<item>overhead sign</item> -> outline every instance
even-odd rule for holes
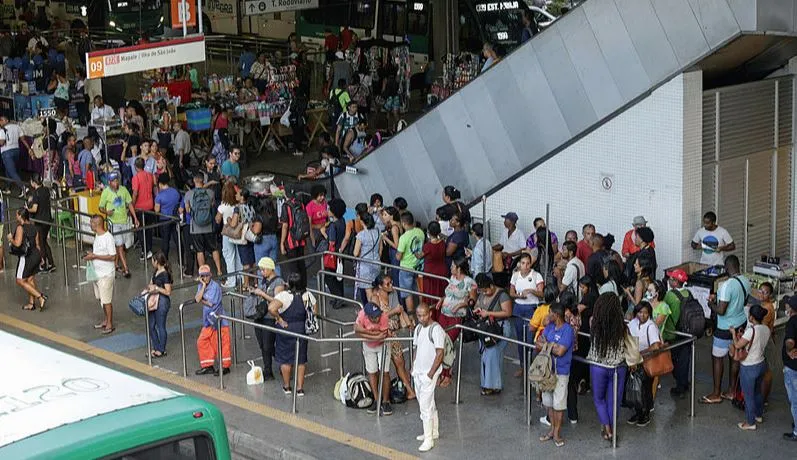
[[[519,1],[504,1],[502,2],[494,2],[479,4],[475,5],[475,9],[477,13],[488,12],[493,12],[509,10],[517,10],[519,7]]]
[[[118,48],[86,53],[87,73],[87,78],[93,79],[146,71],[148,70],[205,61],[205,44],[203,36],[192,37]]]
[[[171,0],[170,9],[172,28],[179,29],[183,27],[183,19],[185,16],[186,26],[189,27],[196,27],[197,23],[196,7],[195,0]]]
[[[320,0],[245,0],[244,11],[245,15],[255,15],[287,11],[292,11],[318,8]]]

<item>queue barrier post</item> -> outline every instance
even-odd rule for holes
[[[148,306],[148,302],[145,301],[145,305],[144,312],[145,310],[146,347],[147,357],[149,366],[152,367],[152,350],[150,328],[150,314]]]
[[[612,447],[615,448],[617,447],[617,417],[620,406],[618,399],[618,377],[617,368],[615,367],[613,371],[613,385],[612,418]]]
[[[460,391],[461,379],[462,359],[463,343],[464,341],[462,333],[459,334],[458,355],[457,378],[455,396],[455,404],[460,404]]]
[[[216,316],[217,334],[217,357],[219,364],[218,372],[219,374],[219,387],[222,391],[224,388],[223,381],[224,367],[223,367],[222,330],[223,321],[220,316]]]
[[[298,339],[295,340],[294,357],[293,378],[292,401],[292,411],[295,415],[298,412],[296,407],[297,403],[298,381],[299,363],[299,358],[301,341]]]
[[[381,418],[382,412],[382,407],[381,409],[382,402],[384,379],[384,371],[386,355],[386,342],[383,342],[382,346],[380,351],[381,357],[378,368],[379,373],[377,398],[376,402],[377,408],[377,419]]]

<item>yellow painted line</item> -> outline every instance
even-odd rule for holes
[[[263,404],[250,401],[242,397],[226,393],[222,390],[193,381],[106,350],[92,346],[86,343],[54,332],[36,325],[12,317],[5,314],[0,314],[0,323],[26,332],[72,349],[174,385],[262,416],[292,427],[371,454],[390,459],[413,459],[417,458],[408,454],[321,424],[300,417],[290,412],[285,412]]]

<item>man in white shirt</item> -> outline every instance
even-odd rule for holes
[[[436,384],[441,373],[445,349],[446,333],[440,325],[432,320],[429,307],[422,302],[416,309],[417,318],[419,323],[414,332],[413,345],[416,349],[415,359],[412,366],[412,375],[420,411],[420,417],[423,423],[423,434],[415,439],[423,441],[418,451],[424,452],[428,451],[434,447],[434,439],[439,438],[439,422],[434,395]]]
[[[16,163],[19,158],[19,143],[23,133],[21,129],[17,124],[11,123],[6,116],[0,116],[0,153],[2,157],[3,165],[6,171],[6,176],[17,181],[22,181],[16,169]]]
[[[102,126],[106,120],[114,119],[116,115],[113,109],[109,106],[104,104],[102,96],[98,95],[94,99],[95,106],[91,113],[91,120],[92,124],[98,125]]]
[[[517,228],[517,222],[519,218],[513,211],[501,216],[504,220],[505,231],[501,233],[500,243],[493,248],[502,252],[505,258],[516,258],[525,247],[525,242],[526,238],[522,231]]]
[[[563,272],[559,266],[555,267],[554,271],[554,275],[558,282],[560,292],[563,292],[571,287],[579,302],[581,299],[581,293],[578,284],[579,279],[586,274],[585,268],[583,262],[576,257],[577,248],[577,244],[572,241],[567,241],[563,244],[561,260],[567,263]]]
[[[712,266],[719,265],[723,265],[725,257],[722,252],[730,252],[735,250],[735,243],[727,230],[717,225],[717,217],[714,212],[708,211],[703,217],[703,226],[696,233],[691,243],[691,247],[696,250],[701,250],[701,256],[700,263]]]
[[[191,150],[191,143],[190,136],[182,127],[181,123],[175,122],[172,127],[173,131],[172,145],[175,157],[178,157],[178,165],[184,165],[184,155],[188,155]]]
[[[93,327],[96,329],[102,329],[102,334],[109,334],[114,331],[113,320],[113,309],[112,305],[115,271],[116,248],[113,235],[105,230],[103,217],[96,215],[91,218],[90,225],[92,230],[95,234],[92,251],[84,257],[84,261],[91,261],[97,278],[93,283],[95,296],[99,301],[104,312],[104,320]]]

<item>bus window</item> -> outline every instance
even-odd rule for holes
[[[382,14],[382,35],[403,36],[406,34],[406,3],[386,2]]]
[[[213,460],[214,458],[212,441],[206,435],[198,435],[193,437],[173,440],[124,453],[120,455],[110,457],[114,460]]]
[[[319,6],[315,9],[304,10],[300,13],[306,23],[330,26],[334,33],[341,27],[347,25],[351,28],[370,29],[374,27],[375,4],[375,0],[360,0],[356,2],[351,2],[348,0],[319,0]]]
[[[421,2],[412,2],[410,10],[408,13],[407,33],[411,35],[427,35],[428,31],[428,25],[429,5]]]
[[[366,30],[374,28],[375,4],[375,0],[361,0],[356,3],[356,9],[355,14],[352,14],[349,27],[365,29]]]

